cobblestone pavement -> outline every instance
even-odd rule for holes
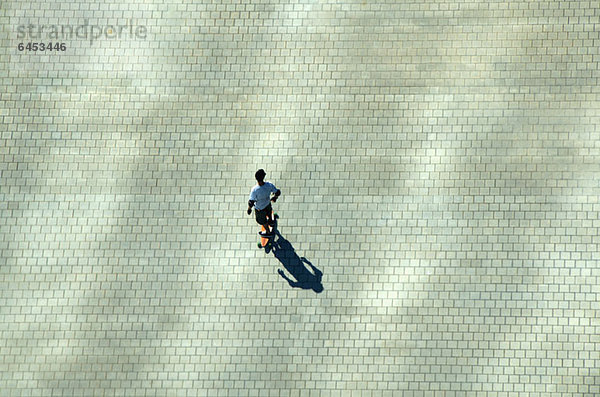
[[[277,0],[91,2],[87,1],[23,2],[1,2],[0,63],[0,396],[600,396],[599,178],[600,173],[599,1]],[[280,217],[274,251],[256,249],[258,225],[246,212],[248,195],[259,167],[283,194],[274,206]]]

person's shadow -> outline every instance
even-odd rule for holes
[[[277,269],[280,276],[286,280],[290,286],[294,288],[311,289],[318,294],[323,291],[322,279],[323,273],[304,257],[299,257],[296,253],[291,243],[287,240],[277,231],[276,234],[277,239],[273,242],[272,249],[274,255],[293,278],[287,276],[282,269]],[[305,264],[311,269],[310,271]]]

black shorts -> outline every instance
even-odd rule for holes
[[[267,224],[268,220],[267,219],[267,215],[271,216],[270,215],[272,211],[272,207],[270,203],[268,206],[261,210],[255,209],[255,214],[256,220],[258,224],[263,225]]]

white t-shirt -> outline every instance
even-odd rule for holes
[[[267,207],[270,203],[271,193],[275,193],[278,189],[270,182],[265,182],[262,186],[256,185],[252,188],[249,198],[249,200],[255,201],[255,207],[257,210],[261,210]]]

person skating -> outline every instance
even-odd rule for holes
[[[264,180],[266,173],[263,169],[259,169],[255,174],[257,184],[252,189],[249,197],[247,213],[250,215],[254,206],[255,211],[255,217],[258,224],[262,225],[265,229],[265,233],[259,232],[263,236],[270,236],[273,234],[273,230],[270,226],[274,224],[271,202],[275,202],[282,192],[274,186],[276,185]]]

